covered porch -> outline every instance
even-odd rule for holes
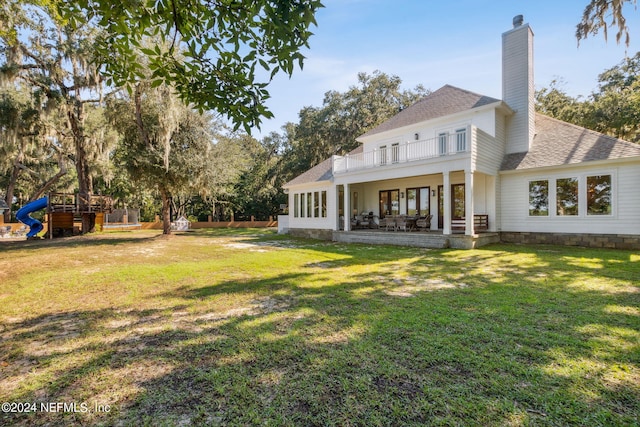
[[[390,229],[385,222],[389,219],[401,218],[412,221],[422,220],[422,227],[406,226],[401,230],[413,232],[405,234],[420,234],[422,237],[408,237],[408,239],[419,239],[434,235],[459,237],[460,234],[472,237],[476,235],[495,232],[496,210],[496,177],[478,172],[459,170],[400,178],[363,182],[346,182],[336,188],[338,215],[338,222],[334,227],[334,232],[360,232],[365,231],[369,234],[374,231],[382,234],[382,239],[389,239],[389,233],[384,232]],[[425,219],[429,223],[424,226]]]

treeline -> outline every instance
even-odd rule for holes
[[[550,86],[539,90],[536,95],[537,111],[561,120],[632,142],[640,143],[640,51],[633,56],[625,59],[615,66],[606,70],[599,75],[596,90],[586,97],[581,96],[575,97],[569,96],[563,88],[563,82],[558,80],[551,82]]]

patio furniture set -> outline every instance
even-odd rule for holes
[[[423,216],[417,215],[413,216],[407,215],[388,215],[376,221],[378,217],[369,212],[369,214],[358,215],[351,219],[351,230],[364,229],[376,229],[388,231],[406,231],[429,231],[431,223],[432,215]]]

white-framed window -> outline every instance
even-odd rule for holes
[[[591,175],[586,177],[586,193],[587,215],[612,215],[612,175]]]
[[[529,181],[529,216],[549,216],[549,180],[536,180],[534,181]]]
[[[576,177],[570,177],[568,178],[560,178],[556,179],[556,216],[575,216],[579,215],[579,179]]]
[[[296,193],[294,195],[294,203],[293,201],[294,209],[294,218],[298,218],[299,216],[299,195],[300,194]]]
[[[327,216],[327,192],[325,191],[321,191],[321,216],[324,218],[328,217]]]
[[[392,163],[398,163],[400,159],[399,156],[399,143],[393,143],[391,146],[391,159]]]
[[[438,154],[442,156],[442,155],[446,155],[448,152],[448,134],[445,132],[443,132],[438,134]]]
[[[380,165],[384,165],[387,164],[387,146],[385,145],[379,147],[379,152],[380,156],[379,161],[380,159]]]
[[[592,173],[588,172],[571,176],[561,176],[528,180],[528,216],[533,217],[551,217],[564,218],[592,216],[610,216],[614,214],[614,203],[613,199],[614,191],[614,173]],[[555,209],[550,208],[555,205]]]
[[[459,152],[463,152],[467,150],[466,137],[466,128],[459,128],[461,129],[456,129],[455,133],[456,143],[456,151]]]
[[[320,193],[318,192],[314,192],[314,217],[317,218],[320,216]]]

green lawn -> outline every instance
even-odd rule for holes
[[[27,402],[32,413],[0,412],[0,425],[133,425],[404,426],[417,425],[478,426],[619,426],[640,425],[640,253],[543,246],[494,245],[476,250],[435,250],[342,244],[289,238],[265,230],[200,230],[166,239],[151,232],[113,233],[48,241],[0,242],[0,402],[11,402],[10,410],[24,410]]]

